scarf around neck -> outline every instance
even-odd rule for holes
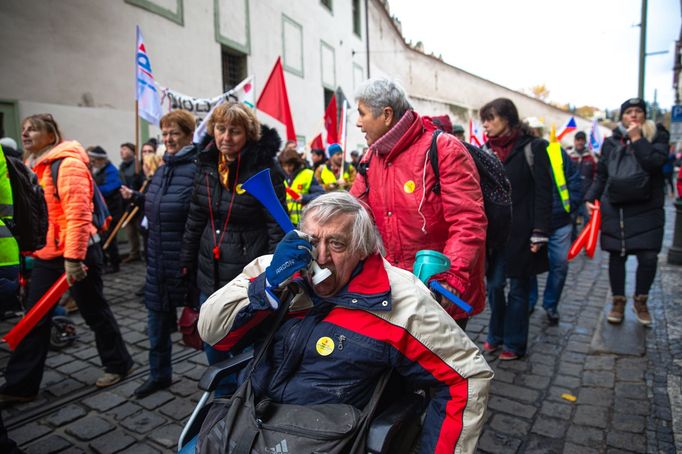
[[[416,115],[413,110],[408,110],[395,125],[380,138],[376,142],[373,147],[379,155],[385,155],[389,153],[412,125],[416,118]]]
[[[520,135],[520,129],[513,129],[509,134],[493,137],[489,137],[488,144],[493,151],[503,163],[511,152],[516,141]]]

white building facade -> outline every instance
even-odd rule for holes
[[[0,84],[0,113],[5,134],[19,140],[19,119],[33,113],[50,112],[55,116],[67,138],[79,140],[85,146],[98,144],[108,150],[111,161],[118,163],[118,146],[135,138],[134,94],[135,90],[135,26],[140,25],[157,84],[193,97],[212,98],[233,87],[250,74],[254,76],[257,97],[277,58],[281,55],[298,142],[303,146],[322,130],[324,109],[333,93],[344,94],[352,102],[356,86],[369,76],[389,76],[401,80],[419,113],[430,115],[449,114],[454,122],[465,124],[485,102],[504,95],[514,100],[522,116],[542,117],[546,124],[563,124],[570,115],[549,105],[466,72],[407,46],[383,0],[3,0],[0,4],[0,55],[4,64]],[[352,149],[364,147],[364,136],[355,128],[356,112],[350,109],[347,148]],[[142,124],[141,142],[159,130]],[[580,130],[590,127],[587,121],[576,117]],[[284,138],[284,127],[277,127]]]
[[[351,99],[356,85],[366,78],[366,54],[357,52],[367,48],[364,0],[310,0],[293,2],[284,0],[3,0],[0,4],[0,55],[5,63],[0,86],[0,106],[5,134],[19,140],[19,121],[27,115],[44,112],[53,113],[67,137],[81,141],[85,146],[99,144],[107,150],[112,161],[117,162],[120,143],[134,140],[135,52],[135,26],[140,25],[157,84],[193,97],[212,98],[235,86],[247,76],[254,75],[257,97],[277,58],[282,57],[291,108],[299,143],[306,143],[322,130],[322,120],[327,102],[338,89]],[[353,127],[348,127],[348,144],[360,143],[363,136]],[[159,132],[142,125],[142,139]]]

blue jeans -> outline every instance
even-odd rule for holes
[[[237,374],[232,374],[225,377],[216,388],[214,395],[216,397],[228,396],[234,393],[237,387]],[[204,342],[204,351],[206,354],[209,365],[212,365],[232,357],[234,356],[232,352],[223,351],[215,349],[210,345]],[[210,296],[200,291],[199,302],[199,306],[202,306]]]
[[[530,282],[528,278],[505,278],[505,261],[503,255],[499,253],[490,258],[489,266],[487,274],[487,283],[488,299],[491,312],[487,338],[487,342],[495,346],[502,345],[505,351],[509,351],[519,355],[524,355],[526,351],[529,324],[528,313],[528,301],[530,289]],[[509,293],[505,297],[505,289],[507,281],[509,281]]]
[[[572,225],[568,224],[555,230],[549,238],[548,247],[549,270],[543,297],[543,308],[546,310],[556,310],[564,287],[568,270],[568,261],[567,257],[571,244]],[[535,306],[538,299],[538,291],[537,276],[530,277],[531,283],[531,288],[529,298],[529,309],[532,310]]]
[[[172,354],[172,345],[171,334],[177,323],[175,310],[174,308],[168,311],[162,311],[148,310],[148,333],[150,342],[149,361],[151,379],[158,382],[163,381],[168,381],[172,379],[172,368],[171,364]]]

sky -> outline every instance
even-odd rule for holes
[[[401,21],[403,34],[408,42],[422,41],[426,53],[441,54],[445,62],[516,91],[544,83],[549,90],[549,101],[579,106],[590,105],[602,109],[617,109],[624,100],[638,95],[639,40],[642,4],[641,0],[409,0],[389,0],[390,12]],[[680,36],[680,0],[648,0],[647,53],[669,50],[667,54],[646,57],[645,100],[652,102],[657,89],[657,101],[662,108],[669,110],[673,103],[672,74],[675,42]]]

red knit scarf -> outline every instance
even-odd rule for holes
[[[520,135],[520,129],[513,129],[507,134],[489,138],[488,145],[503,163],[511,152],[516,141]]]

